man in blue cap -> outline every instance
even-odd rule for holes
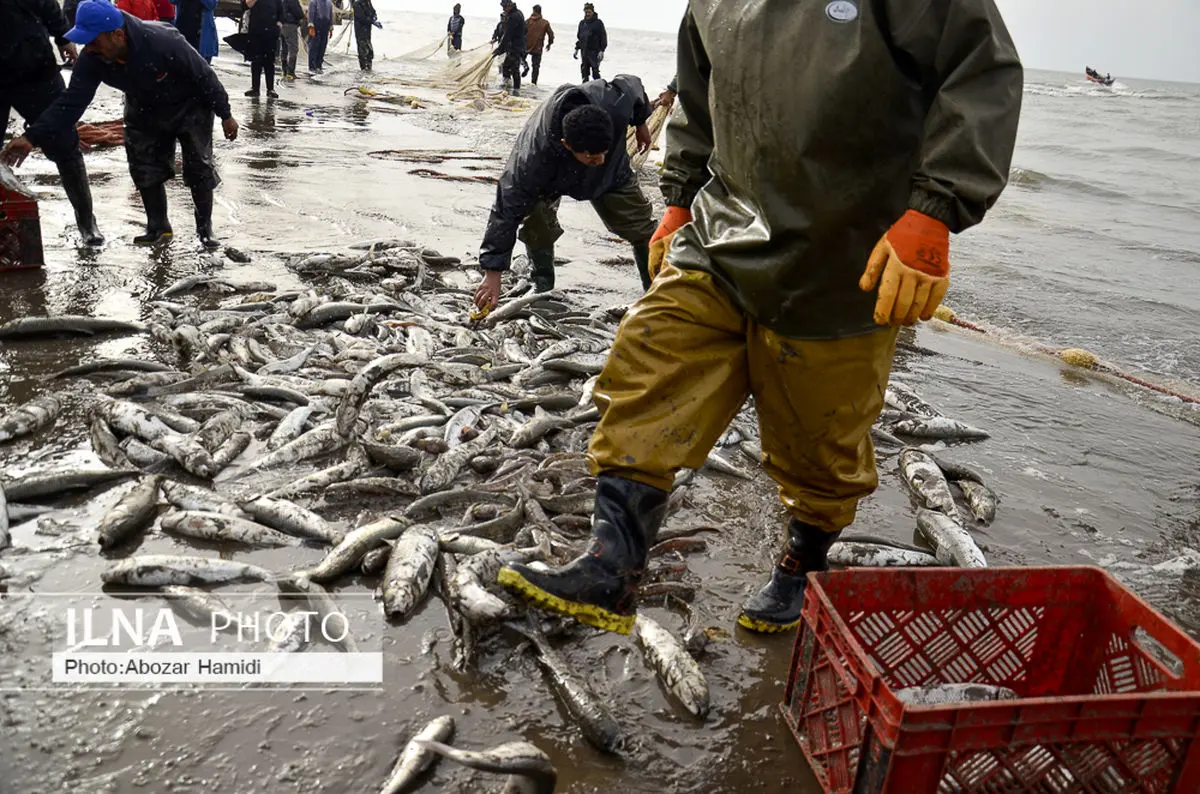
[[[35,121],[66,88],[48,38],[53,37],[64,60],[73,63],[77,57],[76,46],[64,38],[69,26],[55,0],[5,0],[0,6],[0,30],[4,30],[4,46],[0,48],[0,118],[7,123],[10,109],[15,109],[29,124]],[[57,165],[64,190],[74,209],[78,227],[85,246],[103,245],[103,238],[96,226],[87,173],[74,126],[44,141],[44,154]]]
[[[85,0],[78,5],[75,26],[65,34],[65,39],[83,47],[69,86],[22,136],[12,139],[2,152],[3,161],[17,167],[35,147],[43,147],[76,125],[103,82],[125,93],[125,145],[131,176],[140,193],[147,216],[146,233],[134,238],[135,244],[148,246],[168,241],[174,235],[167,216],[166,181],[173,178],[176,141],[182,149],[183,177],[194,198],[197,234],[204,247],[214,249],[220,247],[212,232],[213,190],[219,182],[213,163],[212,136],[214,114],[221,118],[225,137],[231,141],[237,138],[238,125],[231,113],[228,96],[212,68],[174,27],[142,22],[103,0]]]

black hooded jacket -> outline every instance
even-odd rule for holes
[[[519,226],[537,202],[567,196],[582,201],[593,200],[622,185],[633,176],[626,146],[627,127],[644,124],[652,111],[640,78],[628,75],[618,75],[610,81],[594,80],[580,86],[562,85],[528,120],[518,137],[500,180],[480,253],[480,267],[489,270],[508,270]],[[603,166],[589,167],[579,162],[563,145],[563,120],[570,111],[588,104],[598,105],[610,113],[614,128],[613,142]]]

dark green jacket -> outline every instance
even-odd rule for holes
[[[871,332],[874,297],[856,287],[873,247],[885,231],[911,207],[940,220],[956,233],[978,223],[1006,186],[1022,100],[1023,70],[994,0],[691,0],[678,40],[679,114],[670,123],[662,188],[668,205],[691,207],[696,220],[677,234],[667,259],[677,267],[710,271],[742,308],[764,326],[792,338],[829,339]]]

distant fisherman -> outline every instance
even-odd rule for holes
[[[751,631],[779,632],[798,624],[808,572],[826,570],[828,549],[878,483],[870,430],[883,405],[899,326],[931,318],[950,284],[949,236],[979,223],[1007,184],[1021,106],[1023,75],[1019,59],[994,0],[888,0],[886,17],[875,16],[882,4],[861,2],[797,3],[792,0],[692,0],[678,36],[679,114],[670,122],[663,188],[668,208],[652,248],[653,286],[627,313],[593,392],[602,417],[589,446],[589,468],[598,477],[590,548],[565,566],[544,571],[516,563],[501,569],[499,581],[533,603],[604,629],[627,633],[635,621],[636,594],[678,470],[698,468],[751,394],[761,427],[762,461],[791,517],[784,547],[767,585],[745,603],[738,623]]]
[[[75,64],[78,55],[76,45],[63,36],[68,30],[68,22],[54,0],[5,0],[0,6],[0,23],[4,31],[4,43],[0,50],[0,111],[7,125],[10,108],[16,110],[29,125],[35,123],[64,91],[64,82],[48,38],[53,36],[63,60]],[[74,209],[77,224],[85,246],[100,246],[105,241],[97,228],[86,167],[79,149],[79,139],[73,124],[43,137],[39,143],[46,157],[56,164],[64,190]]]
[[[646,125],[651,106],[639,78],[621,74],[610,82],[596,81],[581,86],[563,85],[535,111],[520,133],[498,186],[479,257],[484,278],[474,297],[480,309],[494,307],[499,297],[502,271],[509,269],[515,241],[519,238],[526,244],[536,290],[543,291],[554,288],[554,243],[563,233],[556,216],[562,195],[581,201],[590,201],[608,230],[631,243],[644,288],[648,286],[649,241],[654,232],[653,210],[630,167],[625,131],[630,126],[635,127],[639,148],[645,152],[652,142]]]
[[[360,70],[368,72],[372,70],[374,52],[372,44],[372,27],[382,28],[383,26],[373,5],[372,0],[354,0],[353,5],[353,15],[354,33],[357,44],[357,51]]]
[[[502,0],[501,5],[504,11],[500,36],[494,56],[504,56],[501,73],[505,79],[511,81],[513,95],[520,94],[521,66],[525,53],[527,33],[524,15],[512,0]]]
[[[447,31],[449,39],[449,52],[462,51],[463,34],[465,26],[465,20],[461,14],[461,4],[455,4],[453,8],[452,14],[448,22]]]
[[[608,41],[605,25],[596,14],[592,3],[585,3],[584,8],[584,19],[580,21],[578,28],[575,58],[581,58],[581,72],[583,82],[600,78],[600,65],[603,60]]]
[[[332,36],[333,12],[333,6],[331,0],[310,0],[307,11],[308,21],[309,49],[309,74],[318,74],[323,72],[324,58],[329,40]]]
[[[3,151],[4,162],[19,165],[34,148],[57,140],[80,119],[103,82],[125,93],[125,147],[131,176],[141,195],[147,218],[146,233],[133,239],[137,245],[152,245],[169,240],[174,235],[167,216],[166,181],[173,178],[176,143],[182,148],[183,178],[193,194],[197,234],[203,246],[212,250],[220,246],[212,231],[213,191],[219,181],[213,162],[212,142],[214,114],[220,117],[226,139],[236,140],[239,126],[231,113],[228,96],[213,70],[175,29],[156,23],[143,23],[102,0],[84,0],[78,7],[75,27],[65,34],[67,40],[85,46],[73,72],[70,85],[23,135],[11,141]]]
[[[304,19],[304,12],[298,0],[284,0],[283,15],[280,43],[280,64],[285,80],[295,80],[295,71],[299,48],[299,29]]]
[[[526,47],[532,66],[531,84],[537,86],[543,53],[543,48],[548,53],[554,42],[554,34],[550,23],[542,15],[542,6],[534,5],[530,16],[527,22],[527,36]]]

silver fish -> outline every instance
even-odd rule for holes
[[[575,426],[575,421],[567,418],[551,415],[541,408],[537,407],[533,418],[518,429],[509,440],[509,446],[518,449],[531,447],[550,432]]]
[[[998,500],[994,492],[982,483],[970,480],[961,480],[956,483],[962,492],[967,502],[969,508],[976,520],[984,524],[990,524],[996,515]]]
[[[890,382],[885,391],[885,403],[895,409],[911,414],[928,417],[937,417],[941,414],[926,402],[910,388],[898,382]]]
[[[972,440],[990,438],[990,433],[956,420],[940,417],[923,418],[901,421],[892,426],[892,432],[901,435],[921,439]]]
[[[260,547],[276,547],[297,545],[297,538],[260,524],[224,514],[187,511],[166,514],[160,522],[164,530],[176,535],[213,542],[232,541]]]
[[[482,771],[510,775],[501,794],[553,794],[558,775],[548,756],[532,744],[525,742],[515,742],[504,744],[484,752],[465,751],[436,742],[421,740],[414,740],[418,745],[465,766]]]
[[[213,453],[244,425],[246,418],[247,411],[235,409],[226,409],[212,416],[196,431],[194,439],[197,444]]]
[[[420,451],[408,446],[393,445],[363,441],[362,445],[370,460],[378,465],[385,466],[395,472],[400,473],[412,470],[421,462],[423,456]]]
[[[92,413],[89,417],[89,438],[93,450],[99,459],[107,465],[113,468],[125,468],[131,464],[112,429],[102,417]]]
[[[972,702],[987,702],[1020,699],[1020,695],[1007,687],[975,683],[948,683],[924,687],[910,687],[896,690],[895,694],[898,699],[910,706],[938,706]]]
[[[215,512],[241,518],[251,517],[233,502],[211,490],[174,481],[168,480],[162,483],[161,489],[168,503],[179,510],[186,511]]]
[[[169,585],[161,588],[162,593],[173,603],[183,608],[193,616],[211,625],[214,617],[220,617],[226,626],[236,625],[237,621],[231,608],[217,596],[204,590],[192,587],[179,585]]]
[[[293,575],[280,580],[279,584],[280,590],[302,593],[313,610],[317,613],[316,617],[327,632],[327,636],[337,636],[341,638],[337,643],[346,653],[359,653],[359,647],[353,636],[348,620],[330,593],[322,586],[302,576]]]
[[[344,448],[349,444],[350,440],[338,432],[332,421],[322,424],[256,461],[251,466],[256,469],[267,469],[298,462],[323,455],[332,453]]]
[[[422,746],[420,742],[432,741],[442,743],[448,742],[453,737],[455,726],[453,718],[449,716],[440,716],[428,723],[405,747],[379,794],[401,794],[413,790],[419,778],[437,760],[437,754]]]
[[[342,542],[333,547],[323,560],[315,566],[297,574],[318,583],[333,581],[359,564],[367,553],[378,547],[385,545],[387,541],[400,537],[412,524],[408,520],[387,517],[355,529],[346,535]]]
[[[410,614],[427,592],[438,558],[438,536],[436,530],[427,526],[416,526],[405,531],[393,545],[385,572],[377,592],[383,603],[385,615],[389,618],[402,618]]]
[[[384,545],[372,550],[363,556],[360,568],[361,573],[365,576],[374,576],[380,574],[384,571],[389,560],[392,546],[386,543]]]
[[[58,399],[52,395],[44,395],[19,406],[0,418],[0,443],[10,441],[23,436],[32,434],[54,422],[61,409]]]
[[[899,456],[899,466],[905,482],[926,508],[940,511],[949,516],[955,515],[957,509],[948,483],[940,468],[928,454],[920,450],[910,447],[902,450]]]
[[[453,601],[465,618],[477,624],[498,622],[512,618],[515,614],[515,607],[487,590],[487,585],[495,583],[501,567],[508,562],[526,562],[533,556],[531,552],[504,548],[495,551],[483,552],[470,557],[460,563],[449,583]]]
[[[97,534],[100,547],[106,549],[118,545],[130,536],[151,523],[157,511],[157,505],[159,485],[157,477],[145,477],[118,501],[100,520]]]
[[[13,339],[52,336],[66,334],[89,336],[107,332],[124,331],[141,333],[147,330],[147,326],[142,323],[76,315],[60,315],[56,316],[28,317],[13,320],[0,326],[0,339]]]
[[[749,480],[753,479],[751,475],[726,460],[718,453],[714,450],[710,450],[703,468],[713,471],[734,476],[745,480]]]
[[[102,572],[101,579],[106,584],[158,587],[173,585],[215,584],[240,580],[265,581],[274,577],[271,572],[258,566],[215,558],[168,555],[140,555],[118,561]]]
[[[387,355],[377,359],[359,372],[353,379],[336,412],[336,429],[342,436],[351,436],[361,409],[375,385],[384,377],[401,369],[421,366],[429,361],[426,357],[404,353]]]
[[[936,556],[928,552],[896,548],[891,546],[871,543],[846,541],[833,543],[828,552],[828,562],[845,567],[896,567],[937,566],[941,565]]]
[[[112,484],[142,474],[137,469],[113,470],[66,469],[68,470],[44,472],[23,476],[19,479],[5,481],[0,484],[5,490],[8,498],[13,501],[22,502],[48,497],[56,497],[65,492]]]
[[[944,565],[970,568],[979,567],[987,567],[986,559],[971,535],[957,520],[939,512],[923,509],[918,511],[917,526],[919,534],[934,548],[937,559]]]
[[[347,481],[359,476],[369,468],[369,461],[359,447],[355,447],[346,461],[315,472],[272,491],[267,495],[276,498],[293,496],[312,491],[322,490],[335,483]]]
[[[421,494],[427,494],[444,489],[453,481],[466,463],[492,444],[496,437],[496,431],[493,427],[472,441],[462,444],[443,454],[432,464],[419,481]]]
[[[346,534],[333,526],[319,515],[292,502],[265,496],[260,496],[253,499],[239,502],[241,509],[264,524],[289,535],[325,543],[336,546],[344,540]]]
[[[254,438],[249,432],[237,431],[217,449],[213,453],[212,458],[213,464],[217,472],[223,471],[245,452]]]
[[[266,443],[266,448],[271,451],[275,451],[296,438],[302,433],[309,419],[316,409],[312,405],[296,407],[283,419],[279,422]]]
[[[676,700],[695,716],[704,718],[709,711],[710,701],[708,685],[698,665],[679,640],[670,632],[644,614],[638,614],[632,632],[648,662],[666,688]]]

